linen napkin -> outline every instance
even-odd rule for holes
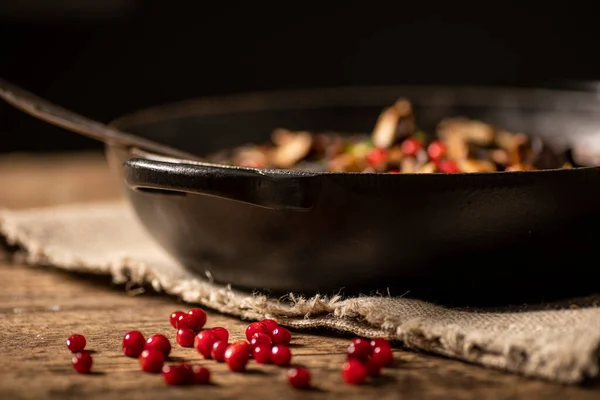
[[[600,342],[600,296],[576,300],[572,303],[526,307],[493,312],[452,309],[405,297],[365,296],[350,298],[319,296],[308,298],[289,295],[287,299],[275,299],[253,293],[245,293],[189,273],[151,240],[125,202],[90,203],[15,211],[7,210],[0,211],[0,235],[12,255],[31,265],[46,265],[70,271],[110,275],[115,282],[136,285],[151,285],[155,290],[177,296],[187,302],[200,304],[218,311],[245,319],[273,318],[283,325],[296,328],[326,327],[367,337],[381,336],[402,342],[404,346],[511,372],[566,384],[577,384],[599,374]]]

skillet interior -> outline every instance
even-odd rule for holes
[[[584,260],[596,256],[600,217],[600,172],[593,169],[524,173],[441,176],[353,176],[342,174],[309,177],[304,189],[314,194],[313,208],[307,212],[272,210],[199,194],[176,196],[125,189],[141,220],[158,242],[188,267],[202,274],[207,269],[216,280],[248,289],[267,289],[275,292],[330,293],[344,287],[346,292],[378,290],[399,294],[410,291],[412,295],[452,304],[500,304],[556,298],[593,291],[600,272]],[[441,118],[460,115],[479,118],[503,128],[543,136],[559,146],[572,143],[594,150],[600,130],[600,105],[592,93],[447,88],[386,88],[336,89],[186,103],[143,112],[115,121],[118,127],[176,147],[200,154],[250,141],[265,142],[274,128],[369,132],[381,108],[403,95],[413,102],[418,123],[425,129],[432,129]],[[142,172],[147,177],[165,176],[172,184],[201,182],[204,172],[174,164],[132,163],[123,171],[122,164],[133,156],[122,149],[112,149],[109,156],[120,173]]]

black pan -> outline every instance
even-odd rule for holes
[[[239,288],[281,293],[366,293],[403,294],[456,305],[485,305],[547,300],[597,291],[600,272],[597,263],[600,238],[600,167],[586,167],[564,170],[455,174],[314,173],[219,166],[172,157],[115,143],[106,147],[110,164],[123,180],[126,194],[143,224],[159,244],[192,271]],[[442,118],[458,115],[481,119],[509,130],[542,136],[556,147],[574,147],[580,160],[598,153],[600,138],[600,103],[596,93],[538,90],[420,87],[371,87],[257,94],[199,100],[142,111],[117,120],[112,126],[196,156],[243,143],[267,141],[273,128],[370,132],[382,108],[405,96],[412,101],[419,126],[428,131]]]

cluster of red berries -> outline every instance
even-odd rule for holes
[[[82,335],[78,334],[74,334],[67,339],[66,344],[69,350],[73,353],[72,360],[72,364],[75,370],[79,373],[87,374],[91,372],[93,361],[90,352],[84,350],[87,343],[86,338]]]
[[[366,380],[368,376],[379,376],[384,368],[393,365],[393,355],[391,345],[386,339],[378,338],[369,341],[361,338],[354,338],[346,350],[347,360],[343,365],[342,370],[342,376],[345,382],[351,384],[361,384]]]
[[[201,308],[194,308],[187,313],[180,311],[173,312],[170,317],[170,323],[177,330],[176,341],[181,347],[194,347],[204,358],[226,363],[232,372],[244,372],[251,357],[259,364],[273,364],[277,366],[290,366],[292,355],[289,345],[291,341],[291,332],[273,320],[267,319],[249,324],[245,331],[246,340],[229,343],[229,332],[223,326],[204,329],[207,319],[206,313]],[[150,373],[162,373],[165,382],[170,385],[209,384],[210,380],[210,371],[204,367],[187,363],[165,365],[173,348],[167,337],[161,334],[155,334],[146,339],[140,331],[131,331],[124,336],[122,342],[122,351],[126,357],[138,358],[142,371]],[[369,375],[378,376],[384,367],[391,365],[393,358],[391,347],[388,341],[380,338],[369,341],[357,338],[347,348],[348,361],[343,366],[342,373],[344,381],[353,384],[361,384]],[[67,339],[67,346],[74,354],[72,361],[75,370],[80,373],[90,373],[93,360],[88,352],[84,351],[86,340],[84,336],[76,334]],[[287,370],[288,382],[295,388],[305,388],[310,386],[310,372],[305,368],[298,365]]]
[[[429,160],[435,164],[438,171],[444,173],[455,173],[460,171],[455,161],[451,160],[445,158],[446,154],[446,146],[440,141],[436,140],[431,142],[426,148],[425,152]],[[400,146],[400,150],[405,157],[416,157],[420,151],[424,148],[420,140],[414,137],[409,137],[402,142]],[[376,168],[382,167],[387,161],[389,149],[378,148],[374,148],[366,155],[366,160],[369,165]],[[396,168],[387,172],[395,173],[399,172]]]

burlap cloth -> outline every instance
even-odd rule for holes
[[[405,346],[520,374],[567,384],[575,384],[599,374],[600,334],[600,311],[593,298],[577,300],[577,307],[561,305],[528,308],[499,312],[453,310],[409,298],[373,297],[343,298],[318,296],[308,299],[291,296],[285,301],[234,290],[191,275],[160,249],[145,233],[125,203],[111,203],[76,205],[20,211],[0,211],[0,235],[31,265],[48,265],[71,271],[111,275],[116,283],[151,285],[155,290],[181,297],[184,301],[201,304],[224,313],[248,319],[273,318],[288,326],[300,328],[327,327],[368,337],[381,336],[401,341]]]

